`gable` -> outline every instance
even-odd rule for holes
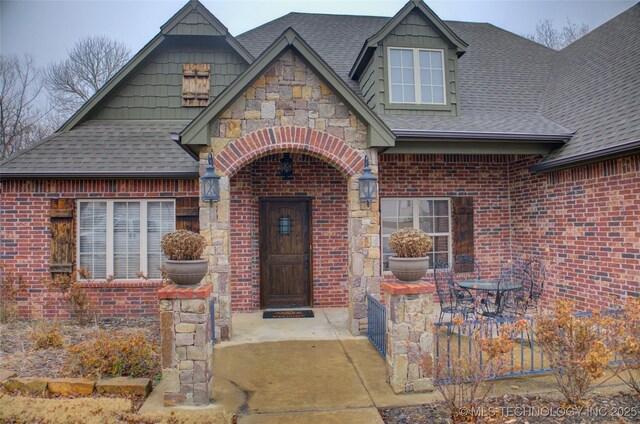
[[[239,75],[249,66],[239,54],[220,38],[208,42],[194,37],[179,37],[166,40],[153,57],[129,76],[126,82],[112,93],[98,112],[92,117],[95,119],[193,119],[202,111],[203,107],[183,107],[182,96],[183,64],[208,64],[210,68],[210,100],[214,99]]]
[[[214,36],[225,35],[225,32],[211,24],[199,10],[194,9],[185,16],[174,26],[168,29],[167,29],[166,35],[195,35]]]
[[[176,108],[173,94],[175,90],[176,66],[181,67],[186,59],[190,63],[201,63],[206,59],[214,70],[218,64],[218,77],[211,78],[211,96],[214,97],[252,62],[253,58],[247,51],[210,12],[196,0],[191,0],[162,26],[160,33],[145,46],[113,77],[97,92],[61,127],[59,131],[67,131],[90,118],[105,119],[192,119],[201,109],[188,111]]]
[[[207,145],[211,143],[210,123],[222,114],[224,110],[242,94],[252,83],[260,78],[271,64],[286,50],[291,49],[300,56],[330,90],[355,112],[357,116],[367,125],[367,145],[372,146],[389,146],[393,145],[395,137],[388,127],[384,123],[345,83],[343,79],[292,29],[288,28],[284,33],[273,42],[249,67],[241,76],[237,79],[185,129],[180,134],[181,142],[192,150],[198,150],[198,146]]]

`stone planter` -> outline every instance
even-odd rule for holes
[[[391,256],[389,259],[389,267],[394,276],[403,283],[414,283],[420,281],[426,273],[429,267],[429,257],[406,258]]]
[[[208,262],[205,258],[199,260],[183,261],[169,260],[165,260],[164,265],[167,276],[172,282],[178,285],[187,285],[185,286],[197,285],[206,276],[208,269]]]

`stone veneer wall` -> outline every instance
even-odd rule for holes
[[[204,205],[201,209],[201,232],[211,243],[206,253],[210,263],[209,279],[213,283],[216,300],[216,330],[223,339],[231,336],[231,293],[230,270],[235,265],[230,262],[230,179],[235,173],[255,159],[270,154],[285,152],[304,153],[318,158],[333,165],[347,177],[348,205],[349,274],[348,282],[350,329],[356,335],[366,328],[366,308],[365,295],[367,291],[379,296],[380,264],[378,202],[368,205],[359,201],[358,184],[365,153],[370,156],[373,174],[377,174],[377,153],[366,147],[367,128],[298,56],[289,49],[225,111],[212,124],[211,148],[201,149],[201,164],[205,162],[207,153],[211,151],[215,154],[217,170],[221,176],[221,201],[212,206]]]
[[[260,308],[259,227],[259,197],[308,196],[312,198],[312,253],[313,277],[312,286],[314,307],[346,307],[348,300],[348,204],[346,178],[332,166],[316,158],[295,153],[292,157],[294,170],[292,179],[286,180],[279,176],[281,154],[263,157],[240,169],[231,179],[231,283],[232,311],[252,311]]]
[[[212,290],[211,284],[202,284],[198,286],[182,288],[174,285],[164,287],[157,292],[160,300],[161,348],[161,359],[163,378],[163,400],[165,406],[186,405],[203,405],[209,403],[211,386],[213,377],[213,344],[210,314],[210,297]]]
[[[433,285],[426,283],[405,284],[384,282],[381,287],[384,293],[387,323],[386,328],[387,346],[386,353],[387,379],[396,393],[432,391],[434,388],[430,371],[433,366],[434,342],[434,334],[432,328],[439,307],[435,298]]]

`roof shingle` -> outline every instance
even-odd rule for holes
[[[0,178],[10,178],[27,174],[31,176],[62,177],[76,176],[91,177],[122,177],[145,176],[194,177],[198,175],[199,164],[172,139],[171,133],[177,133],[187,125],[189,121],[89,121],[70,131],[57,133],[37,144],[31,148],[17,154],[0,164]]]

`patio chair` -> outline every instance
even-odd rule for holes
[[[539,259],[535,259],[528,261],[525,271],[527,277],[524,281],[525,301],[526,305],[525,312],[529,313],[537,311],[539,301],[542,296],[546,279],[546,269],[544,264]]]
[[[451,316],[462,315],[465,319],[474,312],[474,309],[466,303],[466,291],[456,287],[454,276],[448,264],[443,261],[437,261],[434,267],[434,278],[441,311],[439,316],[438,323],[442,323],[445,314],[450,314]]]
[[[528,291],[531,286],[531,279],[529,275],[526,271],[527,263],[522,261],[517,260],[506,270],[501,273],[500,281],[503,288],[506,283],[512,288],[509,290],[500,290],[500,311],[502,316],[507,316],[512,317],[525,315],[528,302]],[[513,290],[512,286],[518,286],[519,288]]]
[[[453,269],[459,273],[472,273],[474,279],[481,279],[481,267],[474,255],[456,255],[454,259],[454,265]]]

